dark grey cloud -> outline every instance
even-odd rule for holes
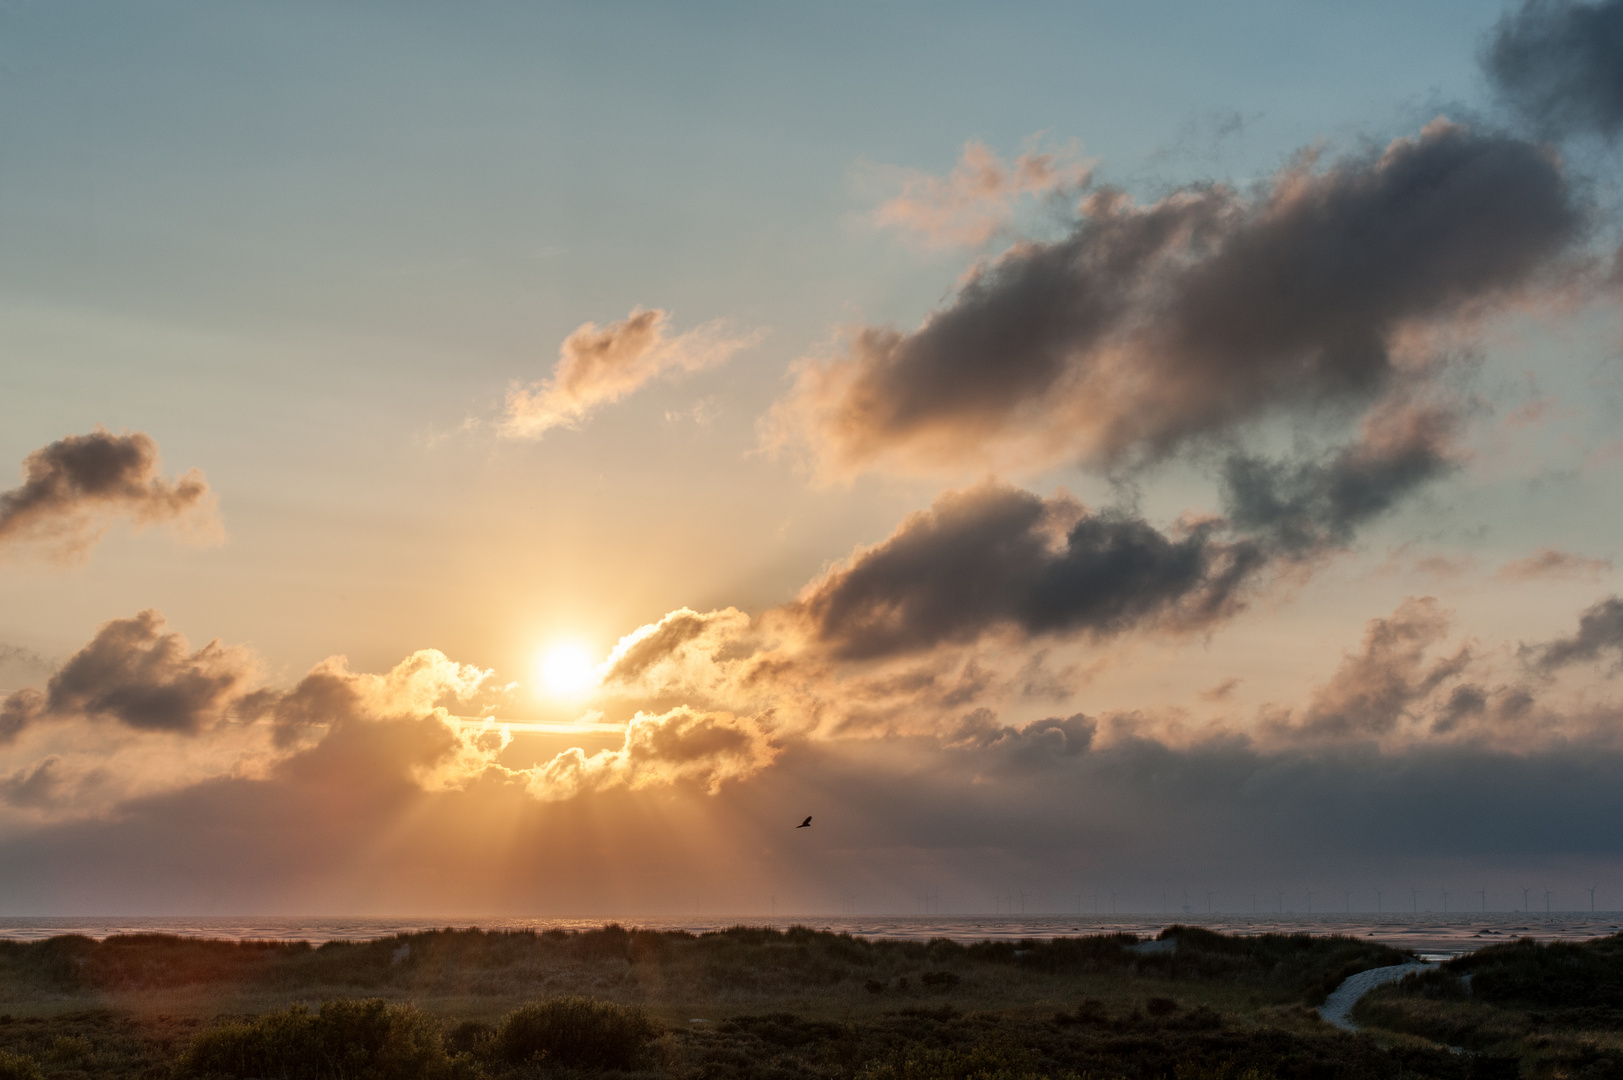
[[[1044,460],[1071,458],[1103,463],[1159,457],[1278,409],[1367,403],[1394,381],[1394,350],[1405,329],[1467,314],[1541,283],[1588,234],[1589,214],[1552,153],[1525,140],[1437,121],[1414,138],[1328,163],[1300,162],[1251,195],[1220,185],[1193,185],[1143,208],[1110,191],[1091,197],[1073,233],[1059,242],[1022,244],[979,270],[951,301],[911,334],[872,326],[857,332],[846,355],[804,370],[796,391],[774,414],[782,426],[805,437],[828,468],[844,473],[893,459],[929,464],[979,462],[1002,444]]]
[[[1613,596],[1596,602],[1581,614],[1576,634],[1536,646],[1524,647],[1523,654],[1537,670],[1547,674],[1576,663],[1593,661],[1610,652],[1617,652],[1619,662],[1623,664],[1623,598]]]
[[[212,523],[212,497],[203,475],[194,469],[171,481],[161,476],[157,444],[143,432],[117,435],[100,428],[90,434],[69,436],[29,454],[24,463],[24,484],[0,494],[0,549],[21,544],[36,544],[59,557],[75,557],[91,546],[114,516],[125,516],[139,525],[195,519],[206,525]]]
[[[1426,411],[1409,409],[1393,424],[1367,432],[1360,441],[1319,462],[1275,463],[1236,455],[1229,460],[1224,479],[1229,519],[1206,519],[1170,534],[1125,511],[1090,511],[1064,496],[1049,499],[996,483],[941,496],[929,510],[909,517],[884,542],[863,550],[806,587],[787,611],[809,629],[812,638],[839,659],[871,659],[966,643],[1000,629],[1026,636],[1091,636],[1099,640],[1136,629],[1159,628],[1180,632],[1207,628],[1237,613],[1270,569],[1346,544],[1356,527],[1389,510],[1404,493],[1454,467],[1446,446],[1451,420]]]
[[[808,627],[814,639],[842,659],[867,659],[927,649],[943,643],[964,643],[1000,626],[1026,634],[1091,634],[1102,638],[1146,623],[1196,629],[1228,615],[1240,603],[1240,590],[1267,558],[1254,544],[1218,540],[1215,524],[1196,525],[1181,536],[1167,536],[1140,519],[1116,512],[1089,512],[1064,496],[1048,500],[1011,487],[991,484],[942,496],[930,510],[908,517],[891,537],[811,584],[788,610]]]
[[[1530,0],[1518,10],[1503,17],[1492,34],[1482,59],[1486,71],[1499,94],[1543,133],[1556,136],[1590,132],[1614,139],[1623,128],[1623,0],[1603,0],[1599,3],[1576,3],[1571,0]]]
[[[1235,528],[1263,538],[1282,550],[1299,553],[1347,544],[1358,527],[1388,511],[1403,497],[1457,467],[1450,450],[1455,415],[1442,409],[1411,409],[1352,444],[1317,460],[1272,461],[1246,454],[1230,455],[1223,468],[1223,489],[1228,516]]]
[[[217,724],[242,697],[255,669],[249,654],[214,641],[193,652],[181,634],[166,631],[162,614],[150,609],[129,618],[110,621],[99,628],[94,638],[51,677],[44,693],[30,689],[14,692],[0,704],[0,741],[9,741],[35,719],[79,717],[112,720],[136,729],[196,733]]]

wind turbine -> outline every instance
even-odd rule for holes
[[[1485,914],[1486,910],[1486,893],[1485,889],[1479,889],[1478,891],[1481,898],[1481,909]]]
[[[1442,890],[1443,904],[1443,913],[1446,915],[1448,911],[1449,890]]]
[[[1529,913],[1530,911],[1528,896],[1531,890],[1530,887],[1523,887],[1522,890],[1524,895],[1523,910],[1524,913]]]
[[[1376,888],[1374,891],[1377,899],[1377,913],[1383,913],[1382,901],[1382,897],[1384,893],[1384,889],[1380,888]]]
[[[1313,892],[1309,890],[1306,894],[1306,900],[1307,914],[1311,915],[1313,910],[1312,907]]]
[[[1417,913],[1418,909],[1417,903],[1418,889],[1412,886],[1410,892],[1411,890],[1412,911]]]
[[[1344,905],[1346,913],[1350,914],[1350,901],[1351,891],[1344,889]]]
[[[1208,907],[1208,914],[1211,914],[1213,910],[1213,892],[1210,890],[1206,890],[1206,895]]]
[[[1544,892],[1546,900],[1546,911],[1549,915],[1551,908],[1551,891],[1546,888]]]
[[[1283,914],[1283,890],[1276,890],[1276,897],[1278,913]]]
[[[1599,885],[1587,887],[1591,900],[1591,910],[1592,914],[1596,910],[1595,901],[1595,892]]]

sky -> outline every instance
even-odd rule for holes
[[[1152,911],[1196,907],[1459,907],[1623,908],[1623,624],[1619,137],[1623,134],[1623,2],[827,4],[50,3],[7,0],[0,9],[0,465],[0,626],[0,913],[662,917],[839,912]]]

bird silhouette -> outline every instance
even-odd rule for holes
[[[805,828],[810,826],[813,818],[809,816],[799,825],[795,828]]]

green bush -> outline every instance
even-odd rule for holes
[[[43,1075],[37,1063],[31,1058],[0,1051],[0,1080],[43,1080]]]
[[[524,1006],[504,1018],[495,1040],[501,1056],[511,1064],[541,1060],[549,1064],[574,1067],[627,1068],[633,1066],[657,1031],[641,1009],[579,996],[566,996]]]
[[[245,1022],[227,1023],[199,1035],[180,1059],[177,1070],[181,1076],[244,1078],[276,1077],[280,1080],[461,1080],[479,1075],[470,1060],[451,1056],[446,1051],[438,1025],[411,1006],[392,1006],[381,1000],[338,1000],[324,1002],[316,1013],[298,1005]]]

